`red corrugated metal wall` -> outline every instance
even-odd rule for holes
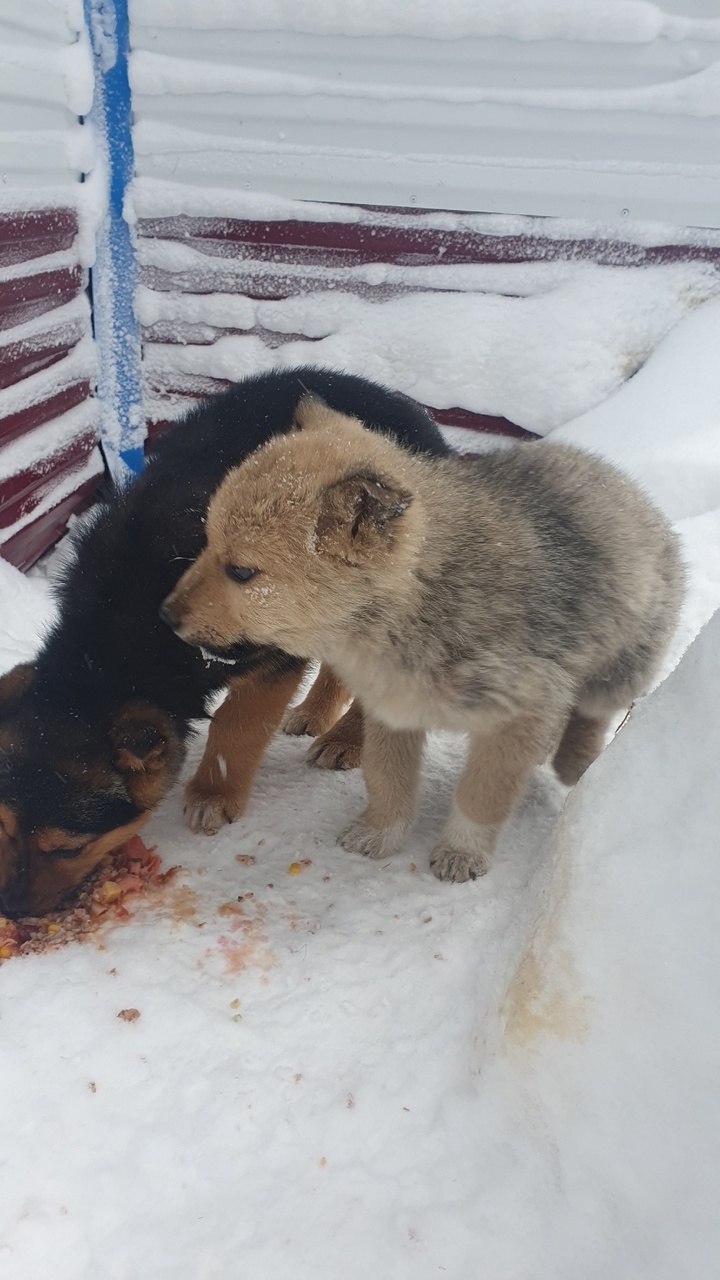
[[[77,213],[69,207],[0,215],[0,492],[0,555],[24,569],[58,538],[72,513],[81,509],[93,494],[103,474],[92,391],[95,375],[87,274],[80,262]]]

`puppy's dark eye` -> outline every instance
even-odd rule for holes
[[[50,860],[66,859],[66,860],[78,857],[84,850],[84,846],[68,849],[59,848],[46,852],[44,856]]]
[[[226,575],[232,580],[239,583],[245,583],[257,575],[259,569],[229,564],[225,568]]]

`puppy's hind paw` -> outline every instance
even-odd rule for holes
[[[387,828],[378,828],[368,825],[361,817],[350,823],[340,834],[339,843],[347,850],[377,860],[390,856],[398,847],[407,828],[408,823],[398,822]]]
[[[470,880],[474,880],[487,873],[489,866],[489,860],[483,853],[470,853],[457,848],[448,843],[439,843],[432,852],[430,859],[430,866],[437,879],[453,882],[466,882]]]
[[[343,735],[337,734],[332,729],[326,733],[319,736],[308,750],[307,755],[308,762],[316,767],[331,770],[347,770],[359,767],[362,753],[362,743],[346,739]]]

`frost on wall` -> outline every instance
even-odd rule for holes
[[[93,101],[93,78],[81,3],[31,0],[0,14],[0,61],[3,77],[3,97],[0,106],[0,414],[0,554],[20,565],[28,564],[61,530],[68,516],[103,473],[91,396],[96,374],[89,305],[86,294],[88,268],[93,260],[95,229],[101,201],[96,180],[80,181],[93,170],[94,152],[91,132],[82,122]]]

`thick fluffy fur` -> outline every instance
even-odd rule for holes
[[[72,560],[59,587],[59,618],[34,664],[20,667],[0,680],[0,911],[11,914],[47,910],[90,871],[109,846],[120,843],[157,805],[177,776],[192,721],[205,715],[208,696],[228,685],[230,693],[213,719],[203,760],[187,791],[187,816],[194,830],[211,831],[242,813],[257,764],[302,677],[305,662],[272,646],[237,645],[230,663],[208,659],[179,641],[157,616],[160,603],[203,547],[205,507],[224,476],[254,449],[290,429],[298,402],[310,389],[343,412],[357,415],[409,448],[444,455],[449,451],[428,413],[408,399],[361,379],[327,371],[304,368],[250,378],[197,408],[159,440],[142,475],[126,491],[109,493],[89,526],[77,537]],[[305,717],[297,712],[290,728],[295,732],[327,728],[347,694],[326,671]],[[350,715],[356,741],[348,744],[348,724],[339,728],[336,759],[323,762],[341,765],[357,746],[361,726]],[[333,737],[323,745],[332,754]]]
[[[368,792],[368,809],[341,836],[346,848],[384,858],[397,846],[412,819],[424,734],[434,727],[469,734],[468,756],[443,837],[431,857],[438,877],[461,881],[486,872],[497,838],[533,766],[551,756],[561,781],[572,785],[600,751],[611,716],[649,688],[674,628],[683,591],[683,572],[674,535],[662,516],[632,483],[600,459],[542,441],[467,460],[414,457],[311,399],[298,410],[299,432],[266,445],[226,478],[208,509],[206,550],[179,582],[166,611],[183,639],[221,649],[243,640],[323,660],[361,701],[365,717],[363,766]],[[236,581],[238,566],[259,571],[245,583]]]

